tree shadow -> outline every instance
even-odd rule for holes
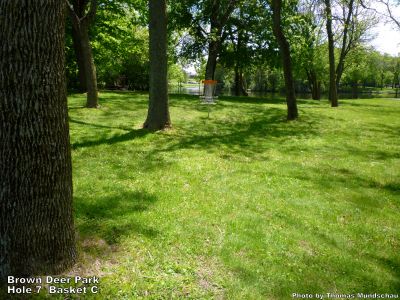
[[[352,170],[345,168],[336,168],[330,165],[322,166],[316,168],[312,167],[302,168],[296,168],[296,170],[302,170],[291,174],[294,178],[305,181],[309,181],[312,185],[319,185],[321,190],[334,190],[339,186],[345,186],[355,190],[362,188],[384,190],[395,195],[400,193],[400,180],[392,180],[388,182],[382,183],[374,179],[363,176]],[[361,194],[358,196],[355,195],[347,200],[358,208],[363,209],[367,207],[370,208],[378,208],[383,204],[376,199],[366,195]]]
[[[400,264],[394,253],[389,258],[377,256],[374,251],[379,250],[379,244],[368,249],[360,249],[353,246],[354,240],[349,240],[348,235],[359,235],[360,228],[353,228],[349,225],[343,228],[342,237],[336,229],[336,235],[331,233],[332,228],[318,223],[311,225],[305,216],[283,208],[282,211],[272,212],[271,218],[275,224],[280,224],[280,237],[291,242],[290,249],[273,250],[268,244],[263,244],[265,252],[276,251],[277,256],[284,257],[279,264],[280,274],[284,279],[276,277],[276,281],[281,283],[272,290],[264,284],[264,293],[266,297],[272,295],[281,299],[288,299],[292,292],[305,293],[312,293],[326,291],[336,286],[335,279],[341,279],[345,278],[352,283],[345,287],[357,287],[357,292],[372,293],[392,293],[400,290]],[[230,267],[238,279],[247,285],[269,280],[270,270],[262,271],[256,271],[251,264],[247,265],[244,257],[244,265]],[[374,273],[377,266],[387,278],[388,282],[382,282]],[[289,282],[285,276],[285,269],[294,271]],[[369,237],[371,235],[366,228],[362,234]],[[360,246],[366,244],[360,237]],[[273,233],[265,231],[266,236]],[[271,268],[278,267],[272,263]]]
[[[291,138],[305,138],[308,136],[318,134],[320,125],[318,120],[309,116],[304,116],[299,121],[289,122],[286,119],[285,109],[270,107],[264,108],[258,109],[250,108],[246,110],[244,118],[242,115],[229,114],[222,118],[209,119],[207,124],[202,120],[185,125],[180,132],[180,136],[166,147],[158,148],[157,152],[164,152],[175,151],[181,149],[203,149],[209,152],[220,152],[223,147],[225,155],[241,155],[248,156],[265,152],[271,145],[266,141],[270,141],[274,143],[284,143]]]
[[[396,279],[393,283],[393,287],[396,291],[400,291],[400,261],[399,257],[395,258],[391,258],[381,257],[374,254],[369,254],[368,256],[371,260],[385,268],[388,272],[392,273],[393,275]]]
[[[73,119],[69,117],[69,121],[70,123],[74,123],[82,125],[85,125],[98,128],[113,129],[119,129],[127,131],[131,131],[132,130],[130,127],[122,126],[109,126],[98,124],[90,123],[74,119]]]
[[[78,222],[77,228],[79,233],[84,237],[99,238],[105,241],[108,245],[118,243],[122,237],[133,233],[143,235],[149,237],[155,237],[159,232],[147,224],[147,226],[134,220],[135,216],[149,209],[157,201],[157,197],[144,191],[120,191],[108,196],[92,198],[75,197],[75,215]]]
[[[220,96],[218,101],[225,102],[236,103],[257,104],[285,104],[286,100],[277,94],[275,95],[271,95],[271,97],[267,97],[237,96]],[[279,97],[274,97],[277,95]]]
[[[391,108],[388,106],[384,106],[377,104],[373,104],[362,102],[366,99],[344,99],[343,101],[342,99],[340,104],[344,106],[365,107],[376,108],[376,109],[389,108],[387,109]],[[385,100],[389,102],[389,101],[393,101],[393,99],[388,99],[382,98],[378,100],[380,100],[384,101]],[[358,103],[354,102],[357,101]]]
[[[393,138],[399,138],[400,136],[400,127],[386,124],[372,123],[369,124],[375,127],[368,127],[368,130],[371,131],[378,133],[383,133],[392,137]]]
[[[68,110],[73,110],[84,109],[87,107],[83,106],[68,106]]]
[[[97,140],[79,142],[71,144],[71,146],[73,150],[81,148],[92,147],[101,145],[105,144],[110,145],[135,139],[143,137],[149,133],[151,132],[145,129],[133,129],[128,132],[123,134],[115,135],[109,138],[104,138]],[[111,128],[113,127],[108,127]]]

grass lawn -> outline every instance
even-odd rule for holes
[[[149,133],[140,128],[147,112],[147,94],[102,92],[100,96],[102,106],[99,110],[83,108],[85,96],[72,94],[69,98],[69,113],[73,163],[75,213],[80,253],[78,266],[69,274],[100,276],[100,294],[95,299],[168,299],[175,298],[210,299],[291,299],[292,293],[400,293],[400,101],[387,99],[357,100],[342,100],[338,109],[331,109],[326,101],[299,101],[300,120],[292,122],[285,122],[286,107],[282,99],[267,102],[254,98],[222,97],[207,119],[207,107],[199,105],[197,97],[171,95],[170,100],[173,129],[165,132]]]

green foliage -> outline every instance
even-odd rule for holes
[[[258,0],[247,0],[242,3],[232,14],[226,26],[227,27],[226,34],[227,37],[224,42],[220,57],[220,63],[226,67],[231,69],[235,68],[244,69],[249,72],[253,71],[252,68],[261,64],[269,63],[271,65],[278,64],[279,56],[277,49],[277,44],[272,32],[271,17],[269,10],[265,6],[264,1]]]
[[[365,86],[382,88],[385,86],[391,86],[395,75],[398,59],[387,55],[383,55],[372,49],[363,47],[359,47],[350,53],[346,61],[346,68],[343,77],[343,85],[358,84],[362,84]]]
[[[99,1],[95,23],[90,29],[91,42],[93,50],[99,86],[102,88],[128,85],[132,89],[148,89],[148,32],[146,27],[144,27],[147,21],[147,1],[137,0],[120,0],[118,1]],[[67,75],[69,87],[74,87],[76,84],[77,68],[75,55],[73,51],[70,29],[70,24],[67,28],[66,50],[67,64]]]
[[[147,1],[141,0],[126,0],[110,1],[100,0],[96,20],[90,32],[98,78],[99,88],[127,87],[134,90],[148,89],[148,62]],[[259,90],[279,90],[283,85],[281,74],[281,63],[276,43],[272,33],[270,8],[267,0],[241,0],[228,19],[221,36],[224,41],[221,49],[217,70],[218,80],[229,85],[234,81],[234,68],[239,69],[243,74],[249,87]],[[313,72],[323,87],[327,85],[328,64],[327,49],[324,34],[324,26],[318,5],[311,1],[285,1],[282,9],[284,30],[290,42],[295,77],[297,81],[297,91],[303,91],[308,88],[309,79],[306,72]],[[205,70],[205,50],[215,33],[210,33],[210,19],[213,14],[211,1],[178,0],[169,2],[169,80],[173,82],[185,81],[185,75],[181,67],[195,62],[199,80],[203,79]],[[362,85],[376,88],[392,85],[399,79],[396,69],[396,58],[382,55],[373,50],[364,47],[358,43],[354,50],[350,51],[346,60],[343,77],[343,86],[351,85],[355,81]],[[77,86],[77,69],[70,31],[68,23],[66,41],[67,80],[69,89]],[[365,29],[370,25],[368,16],[362,16],[357,22],[359,27],[355,33],[356,37],[365,37]],[[228,2],[221,1],[220,16],[224,14],[224,7]],[[340,52],[337,47],[336,52],[337,59]],[[362,59],[357,58],[358,53]]]

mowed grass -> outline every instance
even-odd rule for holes
[[[98,299],[290,299],[293,293],[400,293],[400,101],[392,99],[342,100],[340,108],[332,109],[326,101],[299,101],[300,120],[291,122],[285,121],[286,107],[282,99],[270,101],[254,98],[222,97],[207,119],[207,107],[200,105],[197,97],[172,95],[170,101],[173,130],[151,133],[141,129],[147,110],[147,94],[101,92],[101,109],[85,109],[85,95],[70,95],[69,111],[73,166],[75,219],[80,253],[78,266],[69,274],[98,275],[100,279]]]

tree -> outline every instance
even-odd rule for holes
[[[149,46],[150,62],[150,89],[148,115],[143,127],[152,130],[158,130],[170,127],[171,125],[168,100],[168,89],[167,68],[168,64],[167,55],[167,23],[166,0],[149,0],[149,12],[150,16],[149,21],[149,34],[150,42]]]
[[[399,18],[394,15],[393,11],[393,7],[398,6],[400,3],[398,0],[397,1],[387,0],[376,0],[377,3],[381,3],[386,11],[386,13],[379,12],[378,10],[373,7],[376,7],[376,3],[372,3],[372,4],[365,0],[360,0],[363,7],[370,10],[374,11],[376,14],[381,15],[392,22],[394,24],[400,29],[400,22]]]
[[[332,92],[330,95],[331,103],[332,107],[338,106],[337,93],[341,79],[346,66],[346,57],[365,41],[368,30],[376,24],[376,20],[375,15],[364,9],[362,4],[357,0],[346,0],[338,1],[337,6],[335,6],[335,15],[332,14],[332,8],[330,0],[324,0],[326,9],[326,23],[328,38],[330,68],[334,68],[335,68],[334,75],[335,73],[336,95],[332,85],[334,80],[330,79],[330,85]],[[338,42],[339,55],[336,67],[335,66],[334,54],[335,40]],[[338,31],[335,39],[335,34],[332,30],[333,22]],[[333,76],[332,70],[330,69],[330,76]]]
[[[226,67],[234,70],[234,92],[236,96],[247,95],[247,82],[245,74],[249,74],[255,66],[259,68],[269,60],[273,59],[277,56],[276,43],[272,31],[270,11],[265,8],[265,3],[259,0],[247,0],[241,2],[240,7],[236,8],[227,22],[226,27],[227,37],[222,45],[219,62]]]
[[[325,4],[326,20],[326,25],[328,40],[329,62],[329,99],[332,107],[338,107],[338,100],[336,80],[335,60],[334,47],[334,35],[332,29],[332,11],[331,4],[330,0],[324,0]]]
[[[282,29],[282,19],[281,15],[282,7],[282,0],[271,0],[271,4],[273,24],[273,31],[276,38],[278,42],[282,58],[284,75],[285,81],[286,92],[287,112],[287,120],[293,120],[298,117],[298,113],[295,92],[290,50],[290,46],[288,42]]]
[[[206,48],[207,60],[205,74],[205,79],[214,79],[214,76],[218,58],[220,54],[222,42],[226,39],[228,33],[226,29],[226,25],[234,9],[239,6],[240,0],[186,0],[181,0],[172,2],[173,6],[171,10],[172,28],[177,29],[184,29],[188,30],[189,36],[185,36],[182,43],[183,48],[182,51],[186,56],[201,56]]]
[[[208,57],[206,67],[205,79],[214,79],[215,69],[216,69],[217,59],[221,49],[221,45],[226,36],[224,33],[224,29],[225,25],[238,2],[239,1],[231,0],[227,4],[220,1],[212,1],[211,11],[210,18],[210,28],[208,46]]]
[[[24,276],[58,273],[73,265],[76,256],[72,209],[72,184],[71,165],[64,66],[64,37],[65,3],[58,0],[27,1],[23,0],[5,0],[0,2],[0,64],[0,206],[0,278],[4,280],[7,275]]]
[[[302,1],[302,6],[298,6],[299,12],[291,17],[290,23],[292,28],[291,33],[288,37],[289,41],[292,46],[294,71],[298,78],[304,78],[305,74],[309,90],[311,91],[312,99],[317,100],[321,98],[322,81],[325,73],[326,73],[325,62],[325,48],[322,31],[325,24],[325,19],[320,12],[321,8],[320,2],[311,0]]]
[[[97,5],[97,0],[85,0],[81,1],[75,0],[71,4],[66,0],[68,5],[73,28],[72,32],[73,42],[78,64],[79,70],[80,84],[82,88],[87,90],[87,101],[86,106],[89,108],[98,108],[98,95],[97,84],[96,69],[94,63],[91,44],[90,45],[89,32],[89,27],[93,22],[96,15]],[[88,11],[87,8],[89,4],[90,1],[90,6]]]

